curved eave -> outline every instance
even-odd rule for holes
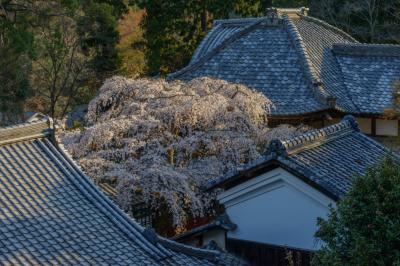
[[[338,110],[330,108],[325,108],[327,109],[322,109],[320,110],[302,113],[282,114],[269,114],[266,118],[273,120],[304,120],[320,118],[323,115],[327,113],[334,112],[338,112]]]
[[[190,71],[192,71],[196,69],[202,65],[207,61],[216,55],[219,51],[223,49],[228,45],[237,39],[245,35],[250,32],[254,29],[266,19],[262,18],[255,20],[254,22],[235,33],[226,39],[225,39],[218,45],[210,51],[205,54],[201,57],[196,60],[193,64],[190,64],[182,69],[176,72],[167,75],[167,80],[179,79],[181,76]]]

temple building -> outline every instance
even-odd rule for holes
[[[219,222],[219,227],[213,226],[201,226],[181,235],[175,239],[184,243],[193,244],[193,239],[206,239],[208,243],[212,241],[234,254],[245,257],[252,265],[270,265],[275,260],[280,261],[279,265],[285,265],[285,259],[288,250],[301,255],[296,261],[310,260],[310,254],[319,248],[322,244],[313,236],[317,230],[317,217],[326,218],[331,206],[335,207],[337,202],[344,197],[351,187],[353,178],[357,175],[361,176],[365,174],[369,168],[381,161],[386,156],[391,156],[400,163],[400,158],[382,145],[361,132],[354,117],[346,116],[341,122],[288,139],[271,141],[264,156],[258,160],[208,183],[206,190],[210,191],[219,189],[218,200],[225,210],[225,226]]]
[[[372,136],[398,136],[399,128],[398,120],[387,118],[386,111],[392,107],[394,86],[400,79],[400,45],[366,44],[360,43],[347,33],[320,20],[307,15],[307,9],[270,9],[267,17],[216,20],[213,27],[203,40],[195,52],[188,66],[168,76],[169,79],[191,80],[196,77],[206,76],[246,85],[265,94],[273,103],[269,121],[273,125],[284,123],[298,124],[305,123],[318,128],[338,122],[346,113],[355,116],[363,132]]]

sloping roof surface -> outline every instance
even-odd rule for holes
[[[308,55],[311,61],[316,74],[320,80],[323,86],[332,96],[336,98],[337,107],[348,112],[357,112],[356,108],[352,102],[351,98],[343,82],[339,65],[334,55],[331,50],[335,43],[342,43],[347,44],[357,42],[352,37],[321,21],[307,16],[302,16],[293,20],[293,21],[301,36]]]
[[[198,76],[212,76],[230,81],[234,83],[243,83],[250,87],[261,91],[268,96],[270,100],[274,103],[273,112],[277,114],[291,114],[312,112],[320,110],[326,107],[316,100],[312,94],[302,73],[298,57],[294,49],[291,45],[287,32],[279,27],[267,28],[261,26],[243,37],[228,45],[225,49],[197,68],[195,72],[188,73],[186,77],[194,78]],[[272,49],[263,49],[259,42],[266,46]]]
[[[321,129],[312,131],[303,135],[291,139],[283,140],[275,140],[271,141],[266,154],[263,158],[246,166],[239,172],[233,172],[209,184],[209,187],[213,187],[219,184],[234,180],[249,170],[270,163],[275,163],[301,176],[329,193],[335,197],[340,198],[351,188],[353,175],[364,175],[369,167],[377,163],[390,153],[385,147],[360,132],[357,123],[354,118],[350,116],[346,116],[340,123]]]
[[[51,265],[55,264],[66,265],[215,265],[231,265],[233,258],[220,252],[201,250],[178,244],[158,236],[148,229],[144,229],[118,209],[80,170],[64,152],[56,148],[49,139],[48,121],[40,121],[10,128],[0,129],[0,265]]]
[[[353,100],[354,104],[360,113],[382,113],[387,108],[391,106],[393,99],[393,94],[394,82],[400,81],[400,46],[384,45],[363,45],[358,45],[345,46],[341,45],[335,45],[333,50],[336,54],[336,57],[341,69],[344,83]],[[364,52],[362,48],[368,48]]]
[[[252,88],[263,92],[276,105],[272,110],[271,116],[282,116],[299,115],[324,110],[335,109],[343,112],[357,114],[381,114],[383,109],[389,106],[392,100],[392,83],[399,79],[400,57],[399,46],[393,45],[389,47],[384,45],[378,48],[373,45],[358,44],[356,40],[344,32],[318,19],[298,14],[298,17],[272,17],[219,20],[215,22],[214,27],[200,44],[188,66],[176,72],[169,75],[169,79],[179,79],[188,80],[201,76],[208,76],[227,80],[231,82],[244,84]],[[336,43],[349,48],[357,45],[364,47],[362,54],[352,55],[340,55],[333,50]],[[380,101],[371,101],[363,106],[372,92],[381,95]],[[381,50],[378,57],[376,53],[376,49]],[[370,68],[377,71],[367,73]],[[366,65],[370,66],[365,70]]]
[[[221,43],[236,33],[242,30],[251,23],[246,21],[248,23],[243,23],[239,20],[231,20],[229,24],[227,23],[218,23],[218,20],[214,24],[214,28],[208,33],[208,37],[207,41],[203,41],[196,50],[193,55],[190,64],[192,64],[217,47]]]

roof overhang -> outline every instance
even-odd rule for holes
[[[215,189],[220,188],[227,190],[243,183],[267,172],[273,170],[277,168],[281,168],[292,174],[310,186],[314,188],[328,197],[337,202],[340,198],[339,196],[326,189],[317,183],[311,180],[307,175],[307,174],[297,169],[295,169],[278,157],[276,157],[265,161],[248,169],[241,171],[236,174],[206,188],[206,191],[210,191]]]

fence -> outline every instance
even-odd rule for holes
[[[247,260],[251,265],[258,266],[285,266],[289,265],[300,266],[309,266],[311,261],[312,252],[302,250],[294,249],[287,248],[279,246],[275,246],[262,243],[232,239],[227,239],[226,243],[226,247],[228,251],[243,259]]]

